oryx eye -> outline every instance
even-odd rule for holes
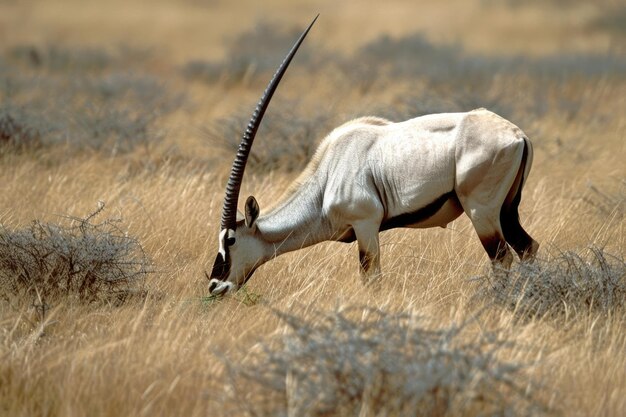
[[[227,237],[225,240],[226,245],[229,246],[233,246],[235,244],[236,240],[236,238],[234,237]]]

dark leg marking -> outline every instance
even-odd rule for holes
[[[373,257],[373,255],[361,250],[359,250],[359,256],[360,268],[361,272],[368,272],[372,265]]]
[[[524,259],[529,256],[533,256],[538,244],[534,240],[522,227],[520,223],[517,208],[508,213],[502,212],[500,218],[501,225],[505,239],[512,247],[521,259]]]
[[[482,244],[489,257],[493,261],[500,261],[506,256],[507,250],[506,245],[506,241],[502,238],[498,236],[492,236],[488,237],[479,237]]]
[[[504,237],[522,260],[535,254],[538,244],[523,228],[520,223],[518,209],[521,201],[522,187],[522,178],[527,158],[528,151],[525,145],[522,157],[522,162],[516,179],[513,186],[517,188],[516,192],[511,201],[505,201],[501,209],[500,216],[500,221]]]
[[[448,200],[453,199],[458,199],[454,190],[441,196],[427,205],[415,211],[401,214],[383,221],[380,228],[381,231],[402,227],[415,224],[428,219],[437,213]]]

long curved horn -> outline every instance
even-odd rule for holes
[[[230,177],[227,184],[222,214],[221,225],[222,229],[230,229],[234,230],[236,226],[237,204],[244,172],[249,154],[258,128],[273,95],[279,83],[296,52],[311,28],[319,16],[319,13],[307,28],[301,35],[289,52],[270,81],[254,111],[244,133],[231,169]]]

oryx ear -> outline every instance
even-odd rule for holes
[[[253,227],[254,223],[259,216],[260,210],[259,206],[256,200],[253,196],[249,196],[246,201],[245,206],[245,223],[247,227]]]

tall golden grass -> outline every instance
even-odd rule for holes
[[[253,105],[268,74],[232,85],[221,79],[209,84],[182,77],[180,68],[191,59],[225,57],[228,41],[260,20],[300,25],[319,10],[324,14],[311,36],[311,45],[343,45],[335,48],[347,55],[383,33],[398,37],[421,30],[435,42],[458,41],[468,51],[486,54],[514,53],[529,57],[565,51],[583,53],[609,49],[624,35],[581,23],[594,21],[614,3],[601,1],[594,7],[575,1],[562,12],[556,3],[512,2],[513,8],[497,2],[396,2],[366,2],[364,7],[309,1],[294,3],[276,0],[262,6],[249,2],[236,8],[220,1],[142,2],[65,2],[65,8],[46,2],[0,3],[0,49],[25,44],[94,45],[107,47],[131,39],[135,46],[154,48],[151,70],[175,89],[187,92],[189,104],[163,117],[158,126],[166,138],[119,155],[62,144],[24,149],[0,145],[0,224],[10,229],[23,228],[35,219],[56,223],[64,215],[82,216],[93,211],[98,201],[106,201],[106,215],[121,217],[129,234],[139,240],[157,270],[146,279],[146,295],[120,305],[86,304],[74,299],[53,300],[44,315],[34,301],[0,296],[0,416],[253,415],[260,390],[236,394],[228,374],[229,367],[244,366],[259,348],[288,330],[275,309],[305,320],[356,305],[423,317],[427,329],[441,329],[467,322],[467,339],[493,333],[513,346],[497,354],[502,361],[525,365],[520,375],[540,412],[577,416],[621,416],[626,408],[626,312],[621,308],[519,320],[515,313],[485,300],[476,301],[478,279],[488,269],[488,260],[468,220],[464,216],[444,229],[388,231],[381,236],[384,281],[378,291],[363,287],[358,276],[358,258],[355,244],[326,243],[282,256],[261,267],[244,290],[218,301],[208,298],[204,271],[211,267],[216,245],[223,190],[232,156],[226,149],[209,146],[202,128]],[[623,258],[626,249],[625,182],[626,80],[623,74],[595,77],[577,76],[546,86],[547,111],[538,116],[523,88],[534,83],[533,75],[519,74],[491,82],[481,97],[507,97],[507,101],[523,103],[514,113],[535,144],[535,161],[520,205],[522,224],[542,246],[538,255],[545,258],[550,250],[582,251],[593,244]],[[355,109],[384,109],[391,113],[408,87],[416,94],[430,89],[428,84],[385,76],[363,89],[329,70],[307,73],[296,62],[275,99],[277,107],[281,100],[301,100],[300,117],[320,105],[330,107],[335,120],[355,115]],[[241,195],[255,194],[264,212],[298,174],[277,166],[248,172]],[[481,409],[462,410],[440,415],[481,415]],[[379,415],[375,408],[362,408],[361,415]],[[454,88],[440,87],[441,94],[453,94]],[[259,136],[258,142],[271,143],[271,136]]]

